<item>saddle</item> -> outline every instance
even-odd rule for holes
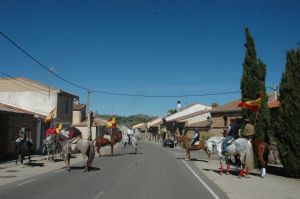
[[[103,138],[109,140],[107,141],[111,142],[111,135],[104,135]]]
[[[198,141],[194,143],[194,146],[200,145],[200,141]]]

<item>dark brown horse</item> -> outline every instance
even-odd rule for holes
[[[96,144],[97,152],[101,158],[101,154],[100,150],[102,146],[105,146],[110,145],[111,147],[111,156],[113,156],[113,148],[116,143],[121,141],[122,139],[122,133],[121,131],[117,131],[117,132],[112,133],[111,140],[107,139],[102,136],[96,138]]]
[[[268,161],[269,149],[269,145],[265,142],[259,139],[252,139],[251,142],[253,150],[257,157],[261,165],[261,177],[264,177],[266,173],[266,168]]]
[[[192,139],[192,138],[185,136],[175,136],[175,138],[177,141],[177,143],[183,143],[183,146],[186,150],[186,155],[185,159],[188,160],[192,159],[190,157],[190,151],[202,150],[206,150],[204,148],[205,142],[202,138],[202,141],[201,139],[199,145],[195,145],[191,147],[190,148],[190,143]]]

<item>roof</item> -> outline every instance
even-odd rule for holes
[[[273,100],[269,102],[268,103],[268,107],[271,109],[279,108],[280,106],[280,102],[277,100]]]
[[[210,107],[199,103],[195,103],[186,107],[178,112],[175,113],[171,115],[166,116],[165,118],[167,122],[178,120],[178,118],[186,117],[186,116],[200,111],[209,110],[212,108]]]
[[[0,103],[0,111],[7,112],[19,113],[24,114],[29,114],[34,115],[40,118],[45,118],[46,116],[45,114],[36,112],[30,110],[24,109],[10,105],[2,103]]]
[[[0,86],[0,91],[29,91],[27,90],[33,91],[37,91],[44,92],[49,93],[47,92],[66,95],[75,98],[79,99],[79,97],[70,93],[64,91],[60,89],[55,88],[49,85],[36,81],[27,78],[21,77],[16,77],[14,78],[0,78],[0,85],[4,85],[5,86]]]
[[[148,122],[147,127],[148,128],[152,127],[156,127],[163,123],[163,122],[162,118],[156,118]]]
[[[98,126],[105,126],[107,122],[107,120],[102,118],[94,118],[93,125],[92,125],[93,127]],[[87,117],[85,120],[79,123],[73,125],[76,127],[86,127],[87,125]]]
[[[211,123],[207,121],[201,121],[203,122],[199,122],[186,125],[186,127],[201,127],[199,128],[203,127],[202,128],[206,127],[210,127],[209,126]]]
[[[136,129],[135,128],[145,129],[146,127],[146,123],[141,123],[134,125],[132,128]]]
[[[211,110],[212,115],[213,114],[216,113],[233,112],[238,112],[242,111],[242,108],[238,107],[238,104],[242,101],[239,99],[232,101],[223,105],[217,107]]]
[[[86,105],[84,104],[75,104],[74,102],[73,107],[74,112],[75,111],[79,111],[86,108]]]
[[[203,111],[199,111],[189,114],[188,114],[184,116],[177,118],[177,121],[184,120],[195,116],[202,115],[202,114],[210,112],[212,110],[201,110]]]

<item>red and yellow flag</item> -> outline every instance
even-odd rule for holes
[[[258,99],[252,101],[240,102],[238,105],[238,107],[240,107],[248,109],[254,112],[258,112],[259,109],[261,104],[262,99],[261,95]]]
[[[44,120],[45,124],[46,123],[50,121],[52,120],[50,119],[53,119],[55,114],[56,106],[46,117]]]
[[[116,120],[115,116],[111,116],[113,117],[107,122],[106,126],[109,128],[116,128]]]
[[[57,126],[55,130],[57,134],[58,133],[59,133],[62,128],[62,122],[60,122]]]

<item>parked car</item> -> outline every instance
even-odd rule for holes
[[[175,140],[170,139],[166,139],[162,142],[162,146],[165,147],[167,147],[174,148],[174,144],[175,146],[174,141]]]

